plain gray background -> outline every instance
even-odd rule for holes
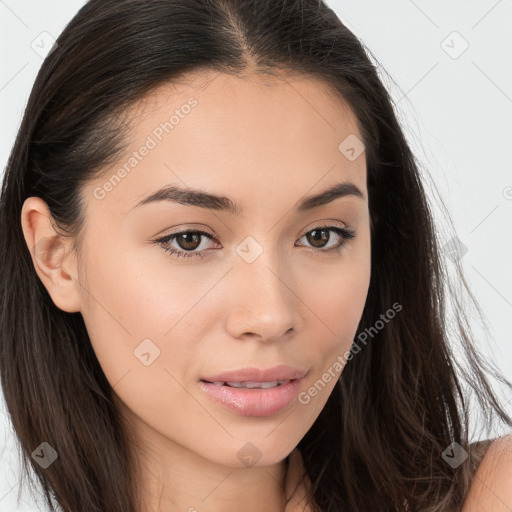
[[[454,221],[455,233],[439,216],[439,226],[445,244],[455,235],[465,248],[461,261],[470,285],[488,320],[491,330],[491,341],[481,333],[478,321],[473,326],[483,353],[495,360],[507,378],[512,379],[512,344],[508,323],[512,315],[512,251],[511,230],[512,208],[511,136],[512,92],[512,0],[456,1],[361,1],[330,0],[329,4],[372,52],[395,82],[380,74],[394,99],[402,125],[422,167],[427,169]],[[32,85],[47,49],[85,1],[0,0],[1,65],[0,70],[0,169],[4,169]],[[0,396],[0,512],[15,512],[18,487],[17,456],[13,439]],[[30,497],[24,495],[19,511],[28,512],[43,510]],[[512,397],[503,393],[510,409]]]

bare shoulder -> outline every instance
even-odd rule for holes
[[[476,471],[473,482],[461,512],[479,512],[483,511],[496,512],[510,512],[512,509],[512,435],[509,435],[495,439],[491,442]]]

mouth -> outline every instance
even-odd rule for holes
[[[239,382],[233,381],[222,381],[212,382],[207,380],[201,379],[201,381],[206,383],[213,384],[220,386],[224,386],[236,388],[255,389],[266,389],[278,387],[286,384],[297,379],[274,380],[266,382],[244,381]]]
[[[258,417],[272,416],[287,408],[292,407],[303,384],[304,377],[269,381],[227,381],[200,379],[199,384],[200,389],[213,401],[239,415]]]
[[[278,365],[270,368],[250,367],[241,368],[214,374],[206,375],[201,375],[201,381],[216,384],[221,386],[250,388],[260,388],[265,389],[280,386],[301,378],[307,373],[307,371],[286,365]]]

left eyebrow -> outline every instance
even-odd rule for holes
[[[243,209],[235,202],[227,197],[205,192],[197,189],[187,188],[186,189],[171,185],[160,189],[139,201],[133,208],[151,203],[163,201],[170,201],[182,204],[196,206],[203,208],[227,212],[237,216],[242,216]],[[352,196],[358,197],[364,200],[364,194],[356,185],[350,182],[341,182],[320,193],[304,198],[296,205],[296,211],[303,212],[325,205],[341,197]]]

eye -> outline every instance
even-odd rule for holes
[[[206,255],[205,250],[198,252],[190,252],[201,246],[201,238],[205,237],[211,240],[214,238],[210,233],[200,230],[187,230],[168,235],[155,241],[157,243],[162,246],[163,249],[176,257],[188,257],[197,256],[202,257]],[[171,241],[175,241],[179,244],[178,248],[170,246]]]
[[[314,248],[308,248],[308,250],[314,253],[330,253],[333,251],[339,254],[347,242],[356,236],[355,231],[347,227],[343,228],[336,226],[319,226],[309,231],[300,238],[306,238],[308,242],[312,244]],[[337,243],[326,249],[324,243],[331,241],[331,236],[328,232],[334,232],[339,239]]]
[[[212,240],[215,238],[210,233],[200,230],[186,230],[161,237],[153,242],[157,244],[174,257],[205,257],[210,250],[204,249],[200,251],[195,251],[201,246],[202,238]],[[306,238],[313,246],[306,249],[314,253],[330,253],[333,251],[339,253],[347,242],[356,236],[355,232],[348,227],[342,228],[338,226],[318,226],[301,237]],[[334,232],[339,239],[335,245],[325,249],[326,244],[331,240],[331,236],[328,232]],[[176,242],[178,247],[172,246],[170,242]]]

